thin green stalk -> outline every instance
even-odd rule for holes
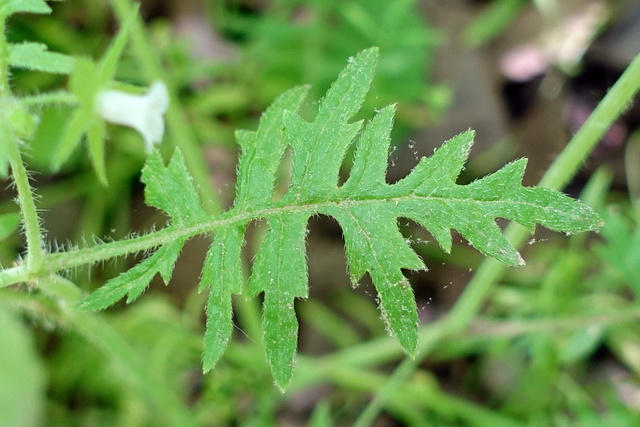
[[[206,163],[203,160],[201,149],[184,113],[184,109],[179,100],[177,92],[168,73],[164,70],[161,61],[147,35],[142,21],[138,14],[137,9],[131,0],[113,0],[112,7],[121,24],[127,21],[131,16],[138,15],[131,29],[131,39],[134,54],[143,72],[149,79],[162,80],[166,84],[170,94],[171,102],[166,117],[175,144],[179,147],[201,195],[203,202],[209,213],[219,213],[222,209],[222,204],[217,197],[218,193],[213,186]]]
[[[431,411],[440,415],[443,420],[447,420],[454,425],[458,425],[456,421],[462,421],[464,425],[519,426],[520,422],[510,417],[459,397],[453,396],[439,389],[438,385],[427,378],[421,378],[420,380],[402,383],[399,387],[398,392],[389,398],[389,411],[405,417],[410,416],[414,420],[404,419],[411,425],[423,425],[426,421],[426,414]],[[334,383],[346,388],[370,392],[374,391],[384,384],[386,378],[381,374],[363,369],[359,367],[338,367],[325,374],[324,378],[328,378]],[[416,412],[416,407],[423,410]],[[354,426],[361,425],[357,421]]]
[[[640,55],[638,55],[596,108],[589,118],[553,163],[540,181],[539,186],[561,190],[578,171],[595,146],[615,120],[633,101],[640,88]],[[503,275],[508,267],[493,259],[488,257],[482,263],[447,317],[433,326],[435,337],[442,339],[459,332],[467,327],[476,316],[495,284]],[[355,426],[363,427],[371,425],[384,406],[386,401],[395,393],[399,385],[405,381],[433,348],[435,341],[430,340],[420,342],[416,359],[406,358],[361,414]],[[528,237],[528,230],[512,222],[505,232],[505,237],[517,248],[522,246]]]
[[[75,106],[79,104],[77,97],[73,94],[65,91],[60,91],[58,92],[52,92],[33,95],[21,98],[21,102],[25,107],[49,105],[55,104]]]
[[[409,198],[413,200],[417,196],[410,195],[395,197],[337,201],[329,200],[316,203],[275,206],[253,211],[245,212],[240,209],[232,209],[209,220],[188,225],[172,226],[141,236],[129,239],[110,242],[87,248],[71,250],[59,253],[47,254],[43,264],[38,272],[41,277],[64,270],[105,260],[158,247],[178,239],[188,239],[195,236],[214,232],[221,227],[237,224],[245,224],[250,221],[270,216],[277,216],[289,214],[306,214],[310,216],[318,212],[323,212],[330,208],[353,208],[359,206],[373,208],[382,200],[393,203],[401,203]],[[0,288],[13,284],[10,278],[24,277],[23,266],[19,266],[10,269],[0,270]],[[419,196],[426,201],[432,198],[428,196]]]
[[[9,71],[8,56],[8,51],[7,44],[5,36],[5,24],[6,16],[0,16],[0,97],[8,96],[10,95],[8,75]]]
[[[28,176],[20,155],[17,141],[8,141],[6,140],[1,143],[8,144],[8,151],[12,174],[13,179],[18,193],[18,199],[23,219],[24,230],[27,242],[28,257],[27,260],[27,270],[30,275],[37,276],[45,258],[45,254],[41,230],[31,186],[30,187]],[[8,135],[1,135],[5,137]]]

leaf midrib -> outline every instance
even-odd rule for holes
[[[521,205],[538,206],[534,203],[525,201],[480,200],[464,198],[406,195],[402,196],[362,199],[347,199],[336,201],[332,200],[315,203],[287,205],[283,206],[271,206],[258,210],[239,212],[235,209],[228,211],[216,219],[191,225],[171,225],[161,230],[138,237],[120,241],[107,243],[94,247],[78,249],[60,253],[47,254],[41,271],[37,272],[39,277],[46,274],[97,262],[103,260],[151,249],[168,243],[177,239],[188,238],[212,232],[220,228],[245,223],[267,217],[301,214],[311,216],[321,212],[328,208],[338,208],[347,209],[368,204],[375,205],[382,203],[399,203],[414,200],[448,202],[463,202],[473,204],[501,204],[505,203]],[[24,265],[0,272],[0,276],[6,272],[17,273],[16,269],[26,268]]]

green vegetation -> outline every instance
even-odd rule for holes
[[[428,82],[431,48],[443,37],[418,18],[415,1],[277,2],[258,17],[224,6],[208,7],[208,13],[228,20],[219,28],[236,38],[242,54],[235,62],[208,64],[195,60],[180,42],[166,42],[166,23],[144,23],[135,2],[123,0],[81,6],[37,0],[0,0],[0,178],[12,185],[0,207],[0,347],[0,411],[11,425],[278,425],[291,415],[315,425],[371,425],[384,414],[407,425],[631,425],[640,421],[630,396],[638,390],[640,330],[637,326],[640,267],[637,201],[611,191],[611,175],[604,167],[593,174],[577,200],[561,193],[614,121],[629,107],[640,87],[640,55],[629,66],[547,170],[537,187],[522,186],[527,160],[518,159],[482,178],[463,172],[475,138],[473,130],[452,137],[395,184],[386,181],[396,110],[404,133],[421,118],[432,124],[445,113],[448,90]],[[310,219],[333,218],[340,227],[348,273],[353,287],[371,279],[377,297],[333,288],[334,301],[310,299],[307,248]],[[423,308],[408,273],[436,265],[438,259],[469,270],[468,282],[454,304],[433,321],[420,320]],[[476,45],[497,37],[525,5],[498,1],[464,33]],[[206,154],[239,146],[234,194],[213,181]],[[616,362],[616,379],[597,379],[598,353]],[[469,367],[454,388],[439,371],[461,361]],[[519,253],[538,225],[567,234],[540,240]],[[74,13],[82,14],[89,38],[65,28],[62,22]],[[306,352],[298,336],[326,342],[321,355]],[[332,386],[297,410],[293,401],[326,384]],[[110,37],[104,11],[112,10],[120,30]],[[289,21],[305,5],[311,16],[305,25]],[[486,258],[456,242],[458,234]],[[209,87],[198,90],[200,78],[217,82]],[[496,220],[514,221],[503,232]],[[180,273],[181,262],[199,272]],[[420,244],[425,229],[434,243]],[[156,288],[156,275],[169,287]],[[584,232],[601,230],[597,240]],[[631,178],[638,166],[627,164]]]

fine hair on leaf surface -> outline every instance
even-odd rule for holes
[[[208,232],[214,236],[204,262],[199,289],[208,292],[203,360],[204,371],[212,369],[224,352],[233,331],[232,295],[242,293],[247,276],[249,297],[264,293],[263,320],[265,353],[277,386],[284,390],[291,378],[297,346],[298,324],[294,307],[296,298],[308,298],[308,280],[305,245],[309,217],[320,214],[336,218],[343,231],[349,274],[354,285],[367,272],[374,282],[385,326],[410,356],[416,352],[418,315],[412,288],[401,269],[420,270],[426,267],[398,230],[398,218],[409,218],[428,230],[447,253],[452,247],[451,230],[456,230],[479,251],[513,267],[525,264],[516,249],[505,239],[495,221],[498,217],[516,221],[533,231],[536,223],[553,230],[571,233],[600,228],[601,220],[589,207],[558,192],[544,188],[522,187],[526,159],[516,160],[492,174],[464,186],[456,183],[473,143],[474,133],[470,130],[448,140],[428,158],[423,158],[407,177],[392,185],[385,180],[395,106],[383,107],[368,123],[352,120],[364,102],[376,68],[378,49],[370,48],[352,58],[321,101],[315,119],[309,123],[297,114],[308,88],[296,87],[279,96],[263,115],[256,131],[238,131],[235,136],[240,147],[235,205],[227,212],[210,217],[202,206],[181,152],[177,150],[166,167],[157,149],[151,153],[142,173],[147,204],[164,211],[172,220],[166,229],[157,231],[158,250],[141,263],[104,285],[81,302],[80,307],[93,310],[104,309],[125,296],[129,302],[139,297],[157,272],[168,283],[176,260],[187,238]],[[256,254],[250,274],[243,271],[242,254],[246,225],[262,219],[268,228]],[[288,191],[280,198],[273,198],[277,169],[288,146],[291,150],[293,164]],[[352,170],[344,185],[339,185],[338,175],[348,149],[356,143]]]

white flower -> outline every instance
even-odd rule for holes
[[[161,142],[164,132],[164,124],[163,115],[169,106],[169,96],[166,86],[163,82],[155,81],[145,95],[136,95],[116,90],[104,90],[99,93],[96,99],[95,110],[103,119],[109,122],[130,127],[139,132],[144,140],[147,153],[151,152],[153,145]]]

